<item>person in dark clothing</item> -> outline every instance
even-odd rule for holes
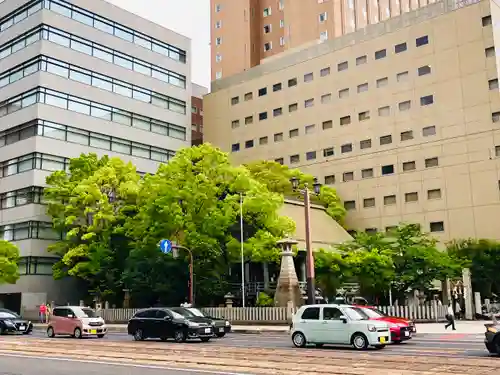
[[[446,318],[448,322],[449,323],[445,324],[445,329],[446,329],[450,326],[452,326],[452,330],[456,330],[455,325],[455,321],[454,312],[452,307],[452,303],[450,302],[448,306],[448,310],[447,313]]]

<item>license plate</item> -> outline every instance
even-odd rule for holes
[[[93,334],[97,334],[97,330],[91,330],[90,333]]]
[[[205,333],[211,333],[211,328],[205,328]]]
[[[20,325],[19,327],[19,331],[20,330],[24,331],[26,328],[24,325]]]
[[[224,332],[224,328],[219,328],[219,332]]]
[[[405,336],[410,336],[410,332],[406,331],[404,333]]]
[[[386,341],[385,337],[380,337],[380,343],[382,343],[382,344],[386,342]]]

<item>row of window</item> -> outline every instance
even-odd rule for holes
[[[31,186],[26,188],[25,188],[7,192],[0,194],[0,210],[21,206],[29,204],[44,204],[44,187]]]
[[[52,266],[57,262],[57,258],[43,257],[21,257],[18,263],[19,269],[19,275],[43,275],[52,276],[53,272]]]
[[[44,71],[50,73],[85,84],[150,104],[182,114],[186,114],[186,102],[119,80],[99,74],[89,70],[48,57],[43,56],[39,56],[0,75],[0,88],[17,81],[29,75],[39,71]]]
[[[133,156],[162,162],[166,162],[175,156],[175,151],[156,147],[116,137],[110,136],[52,122],[43,120],[35,120],[28,123],[14,127],[0,133],[0,147],[15,143],[35,136],[39,136],[61,140],[63,141],[115,152]]]
[[[428,36],[423,36],[416,39],[416,46],[419,47],[428,44],[429,40]],[[387,57],[387,50],[385,49],[374,52],[374,59],[377,60]],[[349,66],[349,61],[344,61],[337,64],[337,71],[340,72],[348,70]],[[363,65],[367,63],[368,59],[367,54],[356,58],[356,65]],[[304,73],[303,82],[306,83],[314,81],[314,75],[313,71],[305,74]],[[395,46],[395,53],[400,53],[406,51],[407,47],[406,43],[402,43]],[[320,77],[325,77],[331,74],[331,67],[325,67],[320,70]],[[283,85],[280,81],[272,86],[272,91],[275,92],[282,90]],[[296,77],[288,80],[288,88],[297,86],[298,82]],[[244,101],[253,100],[253,92],[248,92],[243,95]],[[258,96],[261,97],[267,95],[267,87],[264,87],[258,90]],[[231,97],[231,105],[236,105],[241,101],[239,96]],[[423,67],[424,70],[429,69],[430,73],[430,67],[427,68]],[[419,69],[419,75],[425,75],[421,74]],[[405,72],[407,76],[409,72]]]
[[[434,221],[429,223],[429,232],[434,233],[444,232],[445,230],[444,222],[442,221]],[[378,232],[379,232],[378,228],[365,228],[365,232],[370,234],[374,234]],[[385,228],[385,232],[389,232],[396,230],[398,226],[394,225],[395,226],[388,226]],[[355,230],[348,230],[347,232],[353,236],[355,236],[356,232]]]
[[[27,221],[19,223],[0,226],[0,239],[7,241],[17,241],[27,239],[58,240],[62,240],[62,234],[54,230],[52,223],[48,222],[32,221]]]
[[[186,63],[186,51],[172,45],[163,42],[125,26],[83,9],[74,5],[67,1],[57,0],[34,0],[6,16],[0,19],[0,32],[4,31],[8,28],[21,21],[42,9],[47,9],[101,31],[161,54],[175,60]]]
[[[36,88],[0,103],[0,117],[2,117],[37,103],[42,103],[82,114],[117,123],[123,125],[135,127],[146,131],[156,133],[178,139],[186,140],[186,128],[171,124],[163,121],[140,115],[124,110],[105,105],[60,92],[40,87]]]
[[[186,88],[186,77],[182,75],[114,50],[104,46],[76,36],[50,26],[42,25],[0,46],[0,60],[40,40],[48,40],[57,44],[105,61],[124,68],[133,71],[146,75],[181,88]]]

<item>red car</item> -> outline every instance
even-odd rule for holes
[[[411,339],[412,335],[416,333],[416,329],[415,324],[411,321],[403,318],[395,317],[388,316],[379,310],[375,307],[371,306],[359,306],[359,305],[355,307],[361,308],[366,315],[372,320],[377,320],[386,322],[389,324],[391,335],[391,341],[397,344],[407,340]]]

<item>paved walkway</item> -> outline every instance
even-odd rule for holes
[[[426,334],[483,334],[485,330],[484,324],[492,322],[490,321],[456,321],[456,331],[452,331],[450,327],[447,331],[444,327],[444,323],[417,323],[417,333]],[[232,331],[238,333],[258,334],[263,333],[287,333],[290,327],[283,325],[236,325],[232,327]],[[108,324],[108,328],[110,332],[127,332],[127,324]],[[35,329],[45,330],[46,326],[45,324],[35,323]]]

